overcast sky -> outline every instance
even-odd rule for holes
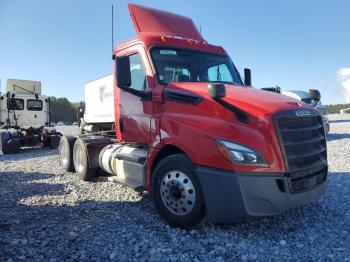
[[[344,92],[340,89],[341,85],[349,82],[350,74],[344,76],[344,72],[350,72],[350,0],[310,0],[306,1],[296,0],[290,1],[280,0],[204,1],[199,0],[183,1],[168,1],[134,1],[134,3],[162,9],[191,17],[197,26],[201,26],[204,37],[210,43],[224,46],[241,73],[246,66],[252,69],[253,85],[257,88],[278,85],[287,90],[316,88],[321,90],[324,104],[345,102]],[[70,0],[51,1],[41,0],[22,1],[18,0],[0,0],[0,73],[1,87],[4,92],[6,79],[11,78],[42,81],[43,93],[59,97],[64,96],[73,101],[83,100],[84,82],[112,73],[111,46],[111,3],[115,4],[115,43],[136,36],[127,9],[127,1],[97,0],[74,1]]]

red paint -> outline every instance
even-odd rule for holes
[[[201,35],[190,18],[171,13],[164,11],[132,4],[128,4],[128,6],[130,13],[135,29],[138,34],[144,34],[166,36],[181,36],[181,37],[204,41],[203,37]]]
[[[225,100],[249,113],[252,118],[251,123],[247,124],[237,120],[236,116],[210,98],[207,93],[207,83],[171,83],[166,86],[162,86],[155,77],[155,71],[151,62],[149,51],[152,46],[159,45],[176,48],[189,49],[223,55],[227,55],[223,48],[205,43],[190,19],[162,11],[130,4],[129,9],[138,36],[117,46],[114,51],[115,56],[126,56],[138,51],[141,55],[147,75],[147,89],[153,92],[151,101],[143,101],[139,98],[116,87],[115,92],[116,134],[119,140],[123,142],[142,142],[147,144],[149,149],[147,164],[147,189],[151,192],[151,175],[153,163],[161,149],[167,145],[175,146],[184,152],[195,164],[227,170],[249,172],[285,172],[283,160],[275,130],[271,117],[277,112],[290,109],[309,108],[306,104],[299,103],[294,99],[282,95],[246,87],[226,85],[227,93]],[[268,167],[241,166],[232,164],[222,157],[215,142],[219,138],[234,141],[247,146],[259,152],[266,160]],[[165,89],[184,91],[202,96],[203,100],[199,104],[194,105],[165,100],[163,95]],[[121,133],[118,127],[119,119],[123,119],[125,131]],[[167,36],[178,36],[177,38]]]

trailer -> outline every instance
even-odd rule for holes
[[[66,170],[76,173],[79,178],[85,181],[93,179],[102,168],[113,180],[150,195],[160,215],[172,226],[186,228],[194,227],[203,221],[220,222],[230,222],[276,215],[289,209],[305,205],[320,198],[325,191],[328,169],[326,140],[322,117],[317,110],[292,98],[275,93],[252,88],[250,69],[244,69],[244,82],[226,51],[221,47],[207,43],[190,18],[151,8],[129,4],[129,11],[138,36],[115,46],[112,56],[114,61],[113,88],[113,108],[108,114],[114,110],[114,130],[89,132],[75,136],[63,136],[59,143],[59,164]]]
[[[80,127],[82,133],[88,133],[102,131],[114,130],[114,123],[115,119],[114,110],[114,88],[113,75],[108,75],[92,81],[86,82],[84,90],[85,94],[85,110],[81,112]]]
[[[53,148],[57,148],[60,140],[61,134],[51,127],[50,126],[50,98],[46,96],[41,95],[41,82],[28,80],[8,79],[6,86],[6,93],[0,93],[0,150],[4,154],[9,154],[18,153],[23,146],[34,146],[41,144],[46,147]]]

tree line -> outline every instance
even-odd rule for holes
[[[57,122],[61,121],[69,123],[80,120],[78,118],[78,111],[80,107],[85,107],[85,106],[84,102],[71,102],[66,98],[62,98],[50,97],[51,105],[51,121],[53,122]],[[350,108],[350,103],[346,104],[344,104],[326,105],[326,112],[330,114],[336,113],[340,113],[340,110],[343,109]]]
[[[350,103],[346,104],[342,104],[328,105],[324,106],[326,107],[326,112],[330,114],[339,113],[341,109],[345,109],[350,108]]]
[[[71,102],[66,98],[62,98],[50,97],[50,101],[51,113],[50,117],[51,122],[57,122],[62,121],[66,123],[72,123],[76,121],[78,121],[78,111],[81,106],[84,107],[84,102]]]

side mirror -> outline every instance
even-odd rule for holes
[[[128,56],[124,56],[126,57],[117,57],[116,60],[116,70],[117,86],[121,88],[122,89],[129,88],[131,85],[131,80],[130,65],[130,61]]]
[[[313,89],[309,89],[309,93],[310,97],[312,100],[311,105],[314,107],[316,107],[319,102],[321,98],[321,95],[319,90]]]
[[[244,71],[244,81],[246,86],[250,86],[252,85],[251,76],[251,70],[247,68],[245,68]]]
[[[309,94],[311,99],[317,102],[319,102],[321,99],[321,94],[319,90],[313,89],[309,89]]]
[[[208,87],[208,94],[212,99],[216,99],[225,97],[226,95],[226,89],[224,85],[222,84],[209,84]]]

